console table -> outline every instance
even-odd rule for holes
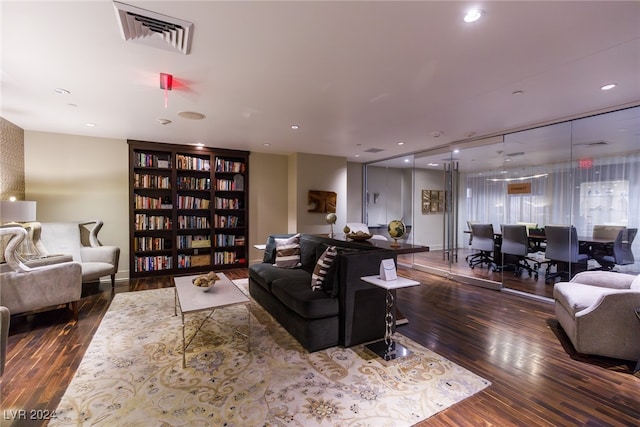
[[[400,277],[395,280],[386,281],[381,279],[379,275],[361,277],[361,280],[386,290],[385,328],[385,334],[384,339],[367,345],[366,347],[387,361],[407,356],[412,353],[407,348],[398,343],[393,340],[393,336],[395,328],[395,318],[394,309],[395,299],[393,294],[393,290],[420,285],[420,282]]]

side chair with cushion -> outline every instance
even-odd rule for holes
[[[510,255],[515,259],[514,268],[514,276],[520,276],[523,270],[528,271],[530,278],[533,274],[538,281],[538,273],[536,269],[530,265],[528,261],[532,261],[534,266],[537,265],[537,261],[528,257],[529,249],[529,238],[527,234],[527,230],[525,225],[501,225],[502,235],[502,240],[501,251],[503,255]]]
[[[568,282],[559,282],[555,284],[553,293],[555,302],[555,311],[558,322],[569,338],[577,352],[634,361],[640,360],[640,325],[634,311],[640,307],[640,276],[622,273],[598,271],[586,271],[577,274]]]
[[[64,222],[38,223],[41,229],[34,232],[34,237],[39,236],[35,242],[37,248],[41,255],[46,256],[52,253],[59,254],[68,254],[72,256],[73,260],[80,263],[82,267],[82,279],[83,283],[96,281],[105,276],[110,276],[113,289],[115,285],[115,277],[118,267],[120,248],[115,246],[103,246],[99,240],[97,235],[103,224],[100,220],[82,222]]]
[[[635,263],[634,255],[631,247],[637,233],[637,228],[624,228],[619,230],[613,244],[611,247],[607,247],[601,252],[594,252],[593,257],[600,265],[602,270],[612,270],[617,265],[629,265]]]
[[[478,251],[478,253],[473,255],[469,260],[469,265],[472,269],[478,265],[487,264],[488,268],[495,267],[495,263],[493,258],[491,255],[495,249],[494,232],[492,224],[481,224],[471,224],[471,232],[472,236],[471,249]]]
[[[78,315],[79,301],[81,297],[82,287],[81,265],[76,262],[65,262],[37,267],[29,267],[23,263],[16,253],[19,246],[28,234],[22,226],[0,228],[0,237],[9,236],[9,240],[4,253],[6,264],[1,265],[0,282],[0,300],[3,306],[7,307],[12,315],[28,312],[65,304],[69,304],[77,321]]]
[[[586,270],[589,256],[579,252],[579,243],[576,228],[572,226],[558,226],[550,225],[545,227],[545,234],[547,242],[545,252],[545,256],[549,261],[546,271],[545,278],[545,284],[549,284],[551,280],[560,277],[570,278],[572,273]],[[552,266],[556,266],[556,272],[552,273],[550,270]]]

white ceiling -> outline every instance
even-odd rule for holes
[[[472,133],[477,137],[640,102],[640,1],[505,1],[491,2],[443,1],[383,2],[301,1],[295,2],[129,1],[125,3],[194,23],[192,53],[186,55],[123,40],[113,4],[109,1],[1,1],[1,116],[26,130],[186,144],[201,142],[209,146],[277,153],[301,152],[345,156],[348,160],[368,162],[466,139]],[[173,74],[175,81],[166,109],[158,75],[162,72]],[[477,4],[486,12],[482,20],[468,25],[462,21],[464,11]],[[203,121],[185,120],[176,113],[192,110],[207,115]],[[606,93],[598,88],[612,81],[619,85]],[[371,147],[385,150],[375,154],[363,152]],[[71,91],[67,96],[55,92],[56,87]],[[160,118],[172,120],[172,124],[160,125]],[[289,128],[293,123],[302,126],[297,132]]]

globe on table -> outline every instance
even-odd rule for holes
[[[390,246],[397,247],[401,245],[396,241],[405,235],[406,231],[406,227],[404,223],[400,220],[391,220],[388,225],[388,232],[390,236],[394,239],[394,243]]]
[[[333,230],[333,224],[335,224],[337,220],[337,217],[335,213],[328,213],[326,216],[326,221],[329,225],[330,223],[330,231],[329,236],[331,239],[334,235]]]

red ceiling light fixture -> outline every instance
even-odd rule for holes
[[[160,88],[164,90],[165,92],[164,98],[165,108],[167,108],[168,104],[168,90],[172,90],[173,84],[173,76],[170,74],[164,73],[160,73]]]

